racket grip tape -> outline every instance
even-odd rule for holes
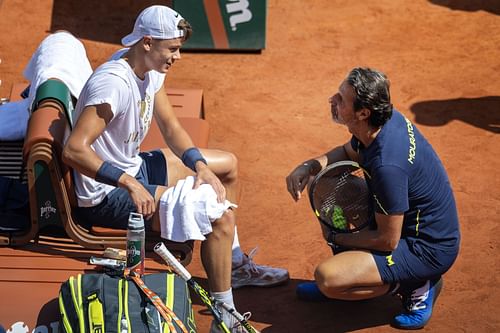
[[[160,243],[156,244],[154,248],[154,252],[160,256],[174,271],[174,272],[180,276],[183,280],[188,281],[191,279],[191,275],[185,268],[175,257],[166,247],[161,241]]]

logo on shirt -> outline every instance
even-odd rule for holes
[[[130,144],[139,143],[148,131],[151,124],[152,118],[152,104],[151,97],[146,94],[143,100],[137,101],[137,106],[139,114],[140,122],[140,129],[135,131],[130,132],[127,137],[124,141],[124,144]],[[136,150],[139,150],[139,147],[137,145]]]
[[[141,131],[142,129],[143,137],[144,137],[147,132],[148,131],[152,121],[152,98],[146,93],[144,100],[140,101],[139,105],[140,109],[140,117],[142,124]]]
[[[413,164],[416,156],[416,142],[414,132],[414,128],[411,122],[405,117],[405,120],[407,124],[407,128],[409,140],[409,146],[408,159],[407,159],[410,164]]]
[[[125,145],[126,144],[138,142],[139,138],[139,132],[137,131],[135,131],[131,133],[130,132],[126,140],[124,140]]]

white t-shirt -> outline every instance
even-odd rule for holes
[[[136,175],[143,160],[139,157],[140,145],[148,131],[152,120],[155,93],[162,89],[165,74],[154,71],[150,71],[146,73],[144,80],[139,79],[125,60],[119,57],[125,53],[127,49],[121,49],[109,61],[97,68],[85,85],[78,100],[74,116],[76,122],[86,106],[104,104],[110,104],[113,117],[103,132],[91,146],[101,159],[109,162],[132,176]],[[79,207],[90,207],[99,204],[108,193],[116,187],[95,181],[94,179],[74,171],[75,187]]]

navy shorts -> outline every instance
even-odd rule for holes
[[[400,282],[423,281],[439,277],[447,271],[453,264],[458,254],[458,245],[459,241],[457,240],[456,244],[448,247],[442,246],[434,246],[418,239],[406,238],[408,239],[400,239],[397,248],[391,252],[387,252],[371,251],[376,263],[379,272],[384,283],[389,284]]]
[[[136,211],[136,207],[131,199],[127,190],[122,188],[114,188],[98,205],[91,207],[79,207],[75,209],[75,213],[78,223],[87,228],[94,226],[101,226],[116,229],[127,229],[129,214]],[[166,161],[165,157],[159,149],[154,151],[140,153],[140,156],[143,160],[139,170],[135,177],[151,194],[154,198],[158,184],[166,186],[168,181]],[[146,230],[151,230],[151,219],[145,221]]]

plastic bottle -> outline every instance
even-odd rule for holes
[[[141,277],[144,273],[145,267],[144,261],[145,257],[145,231],[144,222],[142,214],[134,213],[130,213],[128,222],[127,237],[127,243],[126,247],[127,251],[127,268],[131,271],[129,272],[137,274]]]

